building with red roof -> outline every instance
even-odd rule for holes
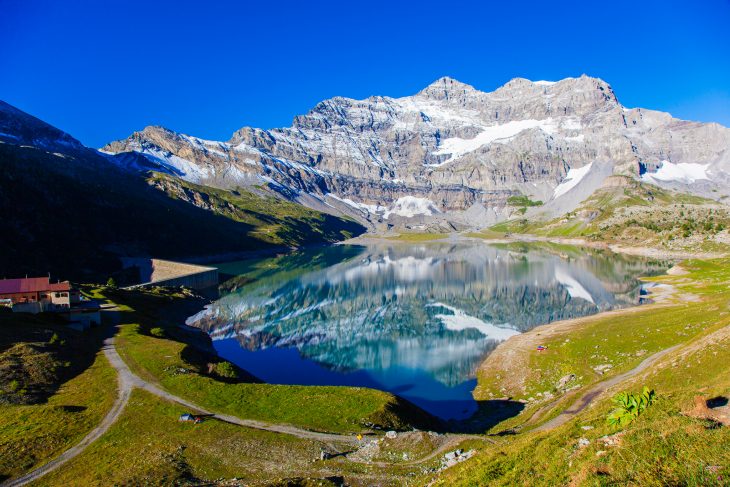
[[[0,279],[0,305],[10,306],[14,311],[25,313],[39,313],[47,311],[68,314],[70,319],[75,319],[82,309],[87,310],[89,303],[82,303],[81,296],[78,290],[74,289],[68,281],[51,282],[49,277],[27,277],[20,279]],[[98,322],[98,318],[91,321]]]
[[[81,322],[87,325],[91,323],[100,324],[99,306],[96,302],[82,299],[79,291],[73,288],[69,281],[59,281],[53,284],[48,277],[35,277],[31,278],[7,279],[0,280],[0,305],[10,306],[14,312],[25,312],[29,313],[52,312],[59,313],[72,322]]]
[[[51,283],[49,277],[36,277],[32,278],[6,279],[0,280],[0,299],[9,300],[14,304],[27,303],[48,303],[53,305],[70,307],[73,298],[78,297],[78,293],[74,292],[69,282],[67,281]]]

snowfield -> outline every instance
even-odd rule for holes
[[[348,198],[342,198],[333,193],[329,193],[325,196],[333,198],[346,204],[350,206],[366,213],[373,214],[379,214],[388,210],[384,206],[368,204],[356,202]]]
[[[458,159],[465,155],[493,142],[497,142],[508,139],[515,136],[525,130],[533,128],[538,128],[551,135],[556,129],[556,125],[552,118],[543,120],[535,120],[531,119],[507,122],[508,123],[486,127],[477,135],[471,139],[464,139],[456,137],[443,140],[434,155],[440,155],[451,154],[450,158],[438,164],[433,164],[429,166],[440,166]]]
[[[555,188],[553,195],[553,199],[556,199],[568,192],[578,184],[588,173],[592,166],[592,162],[582,167],[575,169],[573,168],[569,169],[565,179]]]
[[[671,182],[692,183],[698,180],[709,180],[707,170],[709,165],[705,165],[694,163],[681,163],[675,164],[663,159],[662,164],[655,173],[646,173],[642,175],[642,179],[649,181],[656,180],[664,182]]]
[[[405,196],[396,200],[392,208],[386,211],[383,216],[384,219],[388,219],[390,215],[394,214],[405,217],[412,217],[416,215],[424,215],[429,216],[435,213],[440,213],[440,212],[432,201],[426,198],[422,198],[410,196]]]

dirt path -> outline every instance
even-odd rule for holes
[[[92,443],[104,434],[116,421],[124,410],[133,389],[133,382],[128,378],[119,373],[118,378],[118,390],[117,397],[110,410],[100,423],[77,444],[64,452],[59,456],[38,468],[20,477],[6,482],[1,485],[4,487],[10,487],[21,486],[36,480],[66,463],[80,454]],[[114,349],[112,338],[108,338],[104,342],[103,350],[108,359],[111,352],[116,353]]]
[[[244,419],[229,415],[214,413],[192,402],[170,393],[134,374],[120,356],[113,346],[105,351],[110,362],[117,371],[119,376],[133,385],[163,399],[180,404],[203,415],[209,415],[213,418],[229,423],[247,427],[295,436],[300,438],[309,439],[325,442],[332,442],[356,444],[358,439],[353,435],[334,434],[315,432],[287,425],[266,423],[260,421]]]
[[[682,345],[675,345],[675,346],[665,349],[648,357],[634,368],[628,371],[596,384],[583,393],[583,395],[567,409],[554,418],[531,430],[533,432],[548,431],[564,424],[587,407],[599,396],[611,387],[640,373],[665,356]]]
[[[418,459],[397,463],[393,463],[374,461],[369,461],[354,459],[346,457],[349,461],[383,468],[395,465],[400,466],[413,466],[421,464],[431,460],[449,451],[453,450],[463,441],[471,439],[475,439],[493,444],[498,443],[494,440],[484,435],[456,434],[450,434],[448,440],[437,448],[425,456]]]
[[[142,389],[158,397],[181,405],[195,412],[229,423],[245,427],[294,436],[300,438],[329,443],[345,444],[355,446],[360,443],[354,435],[324,433],[307,430],[284,424],[272,424],[254,420],[244,419],[229,415],[214,413],[192,402],[170,393],[136,375],[132,372],[116,350],[113,336],[104,340],[103,351],[110,364],[117,372],[118,392],[117,397],[112,407],[102,421],[77,444],[42,466],[20,477],[1,483],[2,487],[15,487],[28,484],[55,470],[85,451],[87,447],[109,430],[124,410],[134,388]],[[423,458],[406,463],[403,465],[414,465],[428,461],[464,440],[476,438],[491,442],[491,439],[479,435],[453,434],[447,442]],[[118,321],[115,308],[106,308],[105,315],[111,317],[114,327]],[[345,457],[350,462],[387,466],[392,464],[362,461]]]

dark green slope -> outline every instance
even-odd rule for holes
[[[365,230],[357,223],[312,211],[288,202],[277,202],[252,194],[241,195],[199,186],[186,185],[201,199],[227,203],[200,208],[191,202],[151,186],[143,175],[123,171],[93,150],[74,148],[63,154],[40,148],[0,142],[0,213],[2,220],[0,243],[0,278],[36,274],[81,280],[102,278],[119,267],[117,256],[124,255],[178,259],[283,246],[298,246],[336,241]],[[171,178],[169,185],[183,185]]]

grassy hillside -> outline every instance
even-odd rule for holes
[[[149,380],[160,384],[166,389],[212,410],[244,418],[276,423],[285,423],[313,430],[353,433],[376,427],[384,429],[408,429],[412,423],[428,426],[432,419],[415,407],[388,393],[367,388],[349,387],[299,386],[260,384],[245,372],[220,359],[213,351],[207,336],[202,333],[183,330],[177,326],[191,311],[184,306],[191,305],[199,309],[200,303],[185,296],[161,290],[144,292],[138,291],[106,290],[106,294],[115,302],[125,306],[122,328],[117,340],[119,352],[135,372]]]
[[[86,452],[62,468],[44,477],[34,484],[41,486],[138,485],[151,486],[190,485],[216,485],[268,487],[332,487],[344,485],[361,486],[406,486],[423,467],[403,465],[382,466],[350,461],[342,456],[320,461],[320,450],[350,452],[352,445],[328,443],[228,424],[220,421],[210,420],[196,425],[178,422],[177,417],[186,409],[139,390],[135,390],[123,415],[107,434],[91,445]],[[402,458],[403,454],[421,446],[423,442],[414,442],[410,445],[399,445],[391,451],[394,457]],[[391,442],[383,441],[382,450]]]
[[[305,244],[334,242],[348,239],[363,232],[363,228],[353,220],[335,217],[274,196],[264,191],[255,192],[241,188],[229,191],[194,184],[160,173],[155,173],[147,180],[151,185],[161,190],[174,199],[189,203],[234,221],[250,225],[249,236],[253,239],[274,245],[301,246]]]
[[[551,220],[529,219],[515,219],[495,225],[490,230],[502,233],[532,234],[553,237],[580,237],[598,241],[617,242],[678,250],[690,248],[707,251],[714,251],[725,247],[730,241],[726,230],[730,224],[730,214],[727,207],[706,199],[663,189],[622,176],[614,176],[609,181],[609,185],[602,187],[580,204],[576,210]]]
[[[365,230],[354,222],[303,209],[293,204],[249,194],[230,194],[202,187],[186,188],[199,201],[208,201],[209,205],[197,205],[180,198],[173,198],[151,186],[141,177],[123,172],[91,151],[74,152],[71,156],[31,148],[0,143],[0,211],[3,215],[4,238],[0,240],[0,277],[50,273],[54,276],[84,281],[103,279],[119,265],[116,255],[151,256],[174,259],[262,249],[275,246],[312,244],[340,240]]]
[[[42,463],[76,443],[98,423],[110,407],[116,393],[116,383],[113,370],[99,352],[101,337],[98,332],[84,333],[74,332],[56,321],[53,316],[34,315],[0,312],[0,480],[16,475]]]
[[[683,263],[689,274],[662,277],[657,280],[676,286],[678,293],[669,302],[587,319],[585,323],[548,333],[536,329],[528,335],[548,345],[548,352],[539,354],[530,348],[517,349],[516,362],[497,364],[501,357],[494,356],[488,359],[479,377],[481,395],[513,393],[520,397],[538,398],[537,392],[555,394],[557,401],[529,400],[522,415],[498,426],[503,430],[522,425],[515,434],[500,436],[497,444],[468,461],[444,472],[434,485],[727,485],[730,466],[730,429],[714,421],[684,414],[692,409],[695,395],[722,405],[730,398],[730,317],[726,305],[729,298],[730,260]],[[636,366],[647,355],[677,344],[681,346],[653,366],[600,397],[595,404],[579,413],[565,424],[547,432],[535,432],[531,429],[572,405],[581,392],[556,389],[555,384],[561,375],[574,373],[579,387],[604,379]],[[609,426],[606,418],[614,408],[611,399],[619,390],[639,392],[644,385],[654,389],[658,398],[638,419],[624,427]],[[514,382],[522,367],[531,371],[523,386]],[[613,364],[600,375],[593,369],[598,362]]]

